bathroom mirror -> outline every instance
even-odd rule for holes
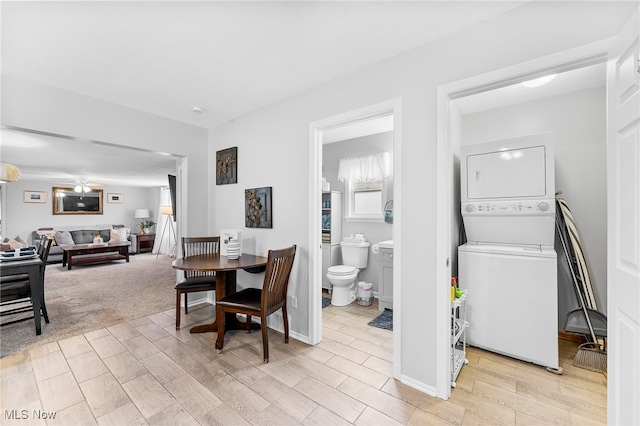
[[[85,193],[75,192],[73,188],[69,188],[53,187],[53,215],[65,215],[92,214],[103,215],[103,190],[93,189]]]

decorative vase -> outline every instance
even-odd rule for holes
[[[143,230],[142,234],[150,234],[150,228],[143,228]]]
[[[240,256],[240,243],[238,240],[230,239],[227,245],[227,258],[231,260],[235,260],[239,258]]]

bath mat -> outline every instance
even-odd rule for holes
[[[368,325],[378,328],[390,330],[393,330],[393,311],[389,309],[386,309],[374,319],[369,322]]]
[[[331,299],[326,297],[322,297],[322,307],[323,309],[328,306],[330,305]]]

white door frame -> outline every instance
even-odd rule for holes
[[[450,102],[456,99],[536,78],[552,72],[563,72],[598,63],[606,62],[608,51],[614,39],[608,39],[505,68],[438,87],[438,138],[437,157],[438,161],[437,180],[437,276],[437,314],[438,322],[436,335],[437,363],[436,391],[439,398],[448,399],[451,393],[450,366],[451,353],[450,336],[450,298],[449,285],[451,273],[450,261],[451,245],[451,225],[453,194],[453,155],[452,148]]]
[[[309,344],[315,345],[322,340],[321,282],[322,269],[321,220],[321,210],[320,206],[321,196],[322,161],[322,135],[323,131],[387,115],[393,114],[393,147],[394,193],[394,239],[393,306],[396,313],[400,313],[401,299],[401,284],[400,267],[402,256],[401,232],[402,214],[402,204],[401,185],[402,179],[401,156],[401,99],[397,98],[313,122],[309,126],[309,237]],[[394,315],[393,346],[393,373],[395,378],[399,378],[401,369],[400,363],[401,357],[401,315]]]

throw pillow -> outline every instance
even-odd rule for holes
[[[52,246],[56,245],[55,234],[56,236],[56,231],[52,228],[42,228],[44,229],[40,229],[36,230],[36,232],[40,237],[45,236],[52,240]]]
[[[115,242],[127,242],[127,236],[126,229],[124,228],[118,228],[116,229],[112,228],[110,232],[110,241]]]
[[[55,240],[58,246],[59,245],[74,245],[75,243],[69,231],[56,231],[55,236]]]
[[[9,239],[5,238],[3,241],[4,244],[10,246],[10,249],[14,249],[24,248],[28,247],[28,244],[20,237],[18,236],[14,239]]]

